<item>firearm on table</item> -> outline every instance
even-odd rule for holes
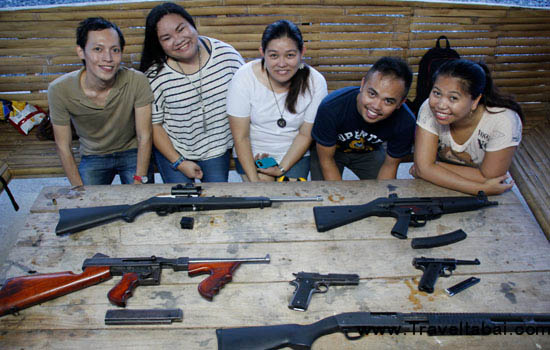
[[[299,311],[306,311],[312,296],[315,293],[326,293],[330,285],[359,285],[359,276],[356,274],[327,274],[323,275],[318,273],[300,272],[292,274],[297,278],[289,283],[296,287],[291,300],[288,306],[291,309]]]
[[[365,204],[359,205],[329,206],[313,207],[317,232],[322,232],[354,222],[370,216],[387,217],[393,217],[398,220],[392,229],[391,234],[396,237],[402,239],[407,239],[408,226],[419,227],[424,226],[427,220],[433,220],[444,214],[476,210],[486,206],[497,205],[497,201],[489,201],[487,196],[481,190],[476,197],[466,197],[462,196],[454,197],[422,197],[398,198],[396,194],[390,194],[388,198],[381,197]]]
[[[439,276],[440,277],[447,277],[451,276],[457,265],[480,265],[479,259],[471,260],[442,259],[421,257],[419,258],[414,258],[412,262],[414,267],[423,271],[423,275],[418,285],[418,289],[431,294],[434,290],[434,286]]]
[[[113,304],[124,307],[138,285],[159,285],[162,268],[170,268],[176,271],[188,271],[188,275],[211,274],[198,285],[199,294],[208,300],[212,300],[214,296],[224,285],[232,280],[232,275],[241,263],[270,263],[270,258],[269,254],[262,258],[243,258],[237,259],[225,258],[195,258],[183,257],[172,259],[157,257],[113,258],[99,253],[90,258],[85,260],[80,275],[69,271],[9,278],[0,290],[0,316],[10,313],[14,313],[20,310],[34,305],[90,286],[108,280],[113,276],[122,276],[121,280],[108,292],[108,298]]]
[[[185,187],[179,187],[180,191],[175,192],[173,187],[171,195],[156,196],[132,205],[118,205],[95,207],[59,209],[60,218],[55,230],[57,235],[70,234],[117,220],[121,219],[127,222],[133,222],[136,217],[142,213],[154,211],[161,216],[176,212],[214,210],[259,208],[270,207],[276,202],[322,201],[322,196],[310,197],[199,197],[200,193],[200,186],[196,192],[192,190],[196,187],[189,186]]]
[[[280,325],[221,329],[216,330],[219,350],[237,350],[278,349],[286,346],[295,349],[310,349],[314,341],[321,336],[342,331],[348,340],[356,340],[366,335],[379,335],[386,334],[397,335],[403,333],[415,335],[477,335],[508,334],[508,332],[517,332],[531,330],[539,330],[540,334],[548,334],[550,330],[550,314],[488,313],[399,313],[383,312],[379,313],[359,312],[344,313],[329,317],[309,325],[287,324]]]

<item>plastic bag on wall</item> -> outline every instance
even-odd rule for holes
[[[10,114],[8,118],[9,122],[22,134],[27,135],[32,128],[36,125],[39,125],[44,118],[46,117],[46,113],[39,107],[23,102],[12,101],[12,106],[13,110]]]

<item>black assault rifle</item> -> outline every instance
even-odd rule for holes
[[[132,205],[118,205],[95,207],[59,209],[60,218],[55,230],[57,235],[70,234],[117,220],[121,219],[127,222],[133,222],[136,217],[142,213],[154,211],[161,216],[176,212],[233,209],[239,209],[271,207],[274,202],[319,201],[323,200],[322,196],[309,197],[199,197],[201,190],[200,186],[177,186],[172,188],[171,195],[156,196]]]
[[[382,197],[365,204],[359,205],[329,206],[322,206],[313,208],[316,225],[318,232],[324,232],[371,216],[388,217],[393,217],[398,220],[392,229],[391,234],[396,237],[402,239],[407,239],[408,226],[419,227],[424,226],[427,220],[433,220],[444,214],[476,210],[486,206],[497,205],[497,201],[489,201],[484,192],[480,191],[476,197],[459,196],[455,197],[424,197],[398,198],[396,194],[390,194],[388,198]]]
[[[532,331],[542,335],[550,334],[550,314],[478,313],[397,313],[385,312],[379,313],[356,312],[352,313],[344,313],[329,317],[309,325],[287,324],[282,325],[251,327],[220,329],[216,330],[219,350],[241,350],[278,349],[284,347],[303,350],[310,349],[314,341],[321,336],[342,331],[348,340],[356,340],[365,335],[374,334],[390,334],[395,335],[406,333],[415,335],[426,334],[431,336],[440,335],[484,335],[517,333]]]

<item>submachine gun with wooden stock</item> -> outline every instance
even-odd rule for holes
[[[138,285],[159,285],[162,268],[170,268],[176,271],[188,271],[188,275],[211,274],[200,283],[198,289],[200,295],[211,301],[221,288],[232,280],[232,275],[241,263],[270,263],[270,258],[269,254],[262,258],[243,258],[237,259],[225,258],[195,258],[183,257],[172,259],[157,257],[112,258],[102,254],[98,253],[91,258],[84,260],[81,274],[75,274],[70,271],[40,274],[11,278],[6,281],[0,291],[0,316],[18,311],[48,300],[109,280],[113,276],[122,276],[121,281],[112,288],[108,294],[109,300],[115,305],[124,307]]]

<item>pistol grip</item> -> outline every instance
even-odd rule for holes
[[[125,273],[119,283],[114,286],[108,293],[108,299],[114,304],[121,307],[126,307],[126,301],[132,296],[135,289],[139,284],[139,275],[136,273]]]
[[[218,293],[223,286],[231,281],[233,272],[237,269],[241,262],[219,262],[215,263],[209,262],[207,263],[199,263],[189,264],[188,275],[192,277],[201,274],[210,274],[210,276],[200,282],[198,288],[199,294],[209,301],[213,300],[214,295]]]
[[[325,290],[324,292],[317,287],[312,281],[307,280],[303,280],[299,282],[295,281],[289,282],[296,287],[290,302],[288,306],[291,309],[299,311],[306,311],[309,305],[311,298],[314,293],[323,293],[327,291]]]
[[[433,293],[435,284],[443,268],[442,264],[438,263],[430,263],[424,271],[423,275],[418,285],[418,289],[427,293]]]
[[[407,239],[408,229],[411,220],[411,216],[410,212],[406,211],[408,212],[399,212],[397,215],[397,221],[393,227],[391,231],[391,234],[395,237],[401,239]]]

